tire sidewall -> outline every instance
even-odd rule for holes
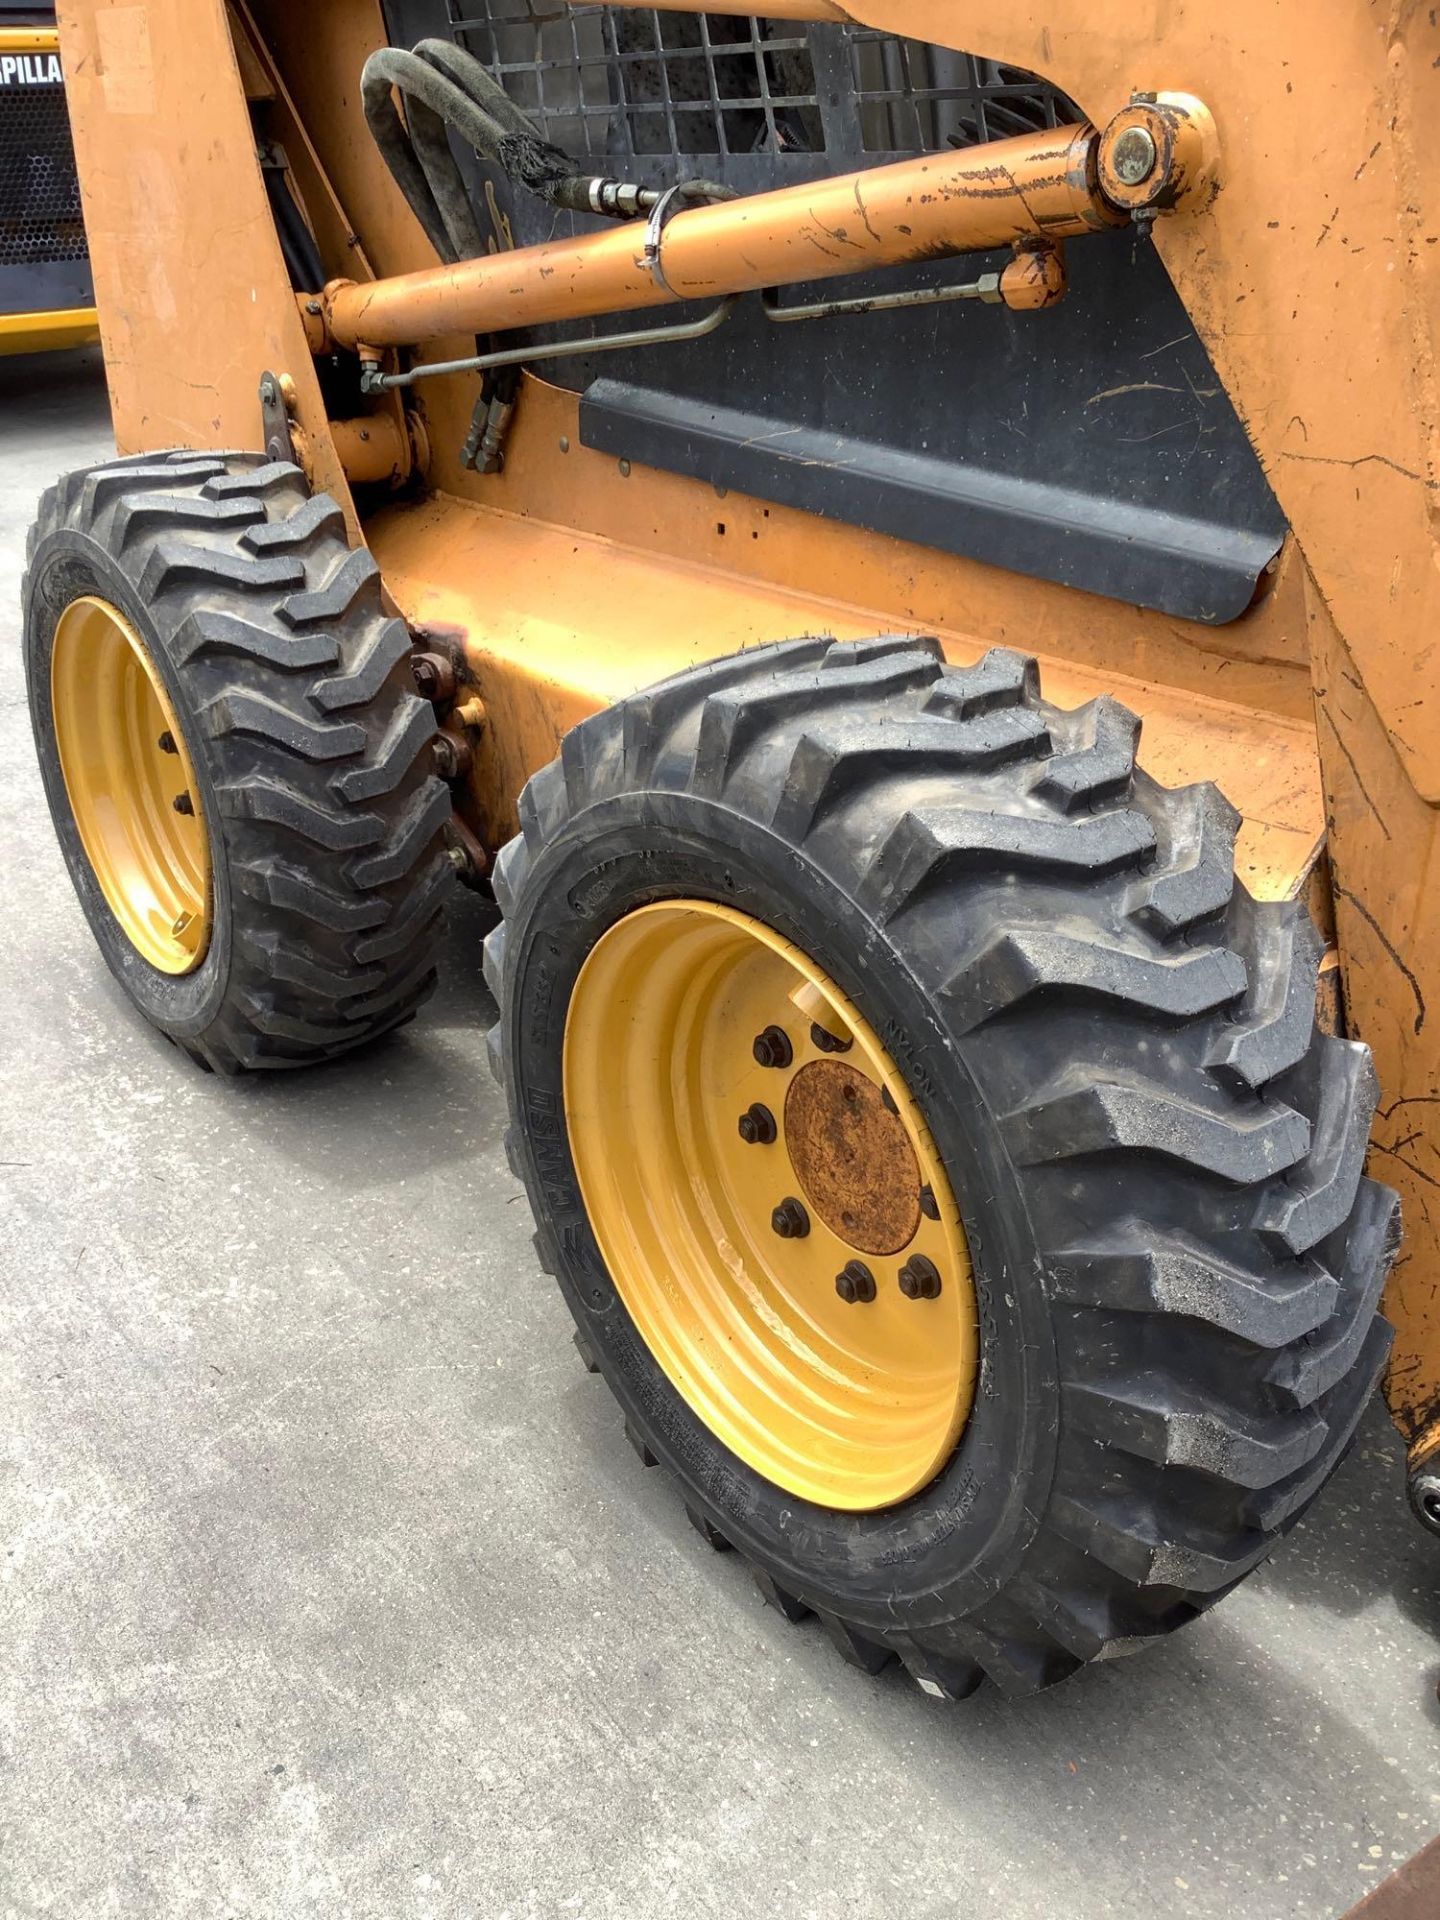
[[[64,527],[41,537],[29,568],[24,628],[30,709],[38,760],[55,831],[83,911],[110,970],[151,1021],[179,1041],[202,1035],[215,1021],[228,993],[233,947],[231,897],[222,812],[205,749],[205,736],[169,647],[171,636],[106,549],[83,532]],[[79,833],[60,762],[51,694],[51,663],[56,626],[67,606],[87,593],[112,603],[134,627],[164,684],[184,736],[200,795],[211,858],[210,942],[201,965],[185,975],[168,975],[150,965],[137,951],[115,917],[99,885]]]
[[[512,1106],[532,1193],[563,1293],[635,1430],[727,1537],[810,1601],[879,1626],[928,1626],[969,1614],[1013,1574],[1048,1500],[1059,1422],[1056,1358],[1037,1251],[1014,1172],[957,1043],[892,940],[843,888],[785,841],[749,818],[688,793],[637,793],[599,802],[572,818],[535,864],[510,922],[513,959],[503,1014]],[[980,1320],[981,1366],[973,1410],[954,1456],[928,1486],[903,1504],[874,1514],[841,1514],[788,1495],[748,1467],[712,1435],[662,1373],[625,1310],[588,1223],[564,1124],[563,1047],[566,1015],[579,968],[601,935],[623,915],[656,899],[704,897],[758,918],[807,953],[859,1007],[883,1042],[925,1115],[951,1180],[970,1242]]]

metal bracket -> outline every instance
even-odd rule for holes
[[[643,245],[643,260],[658,287],[673,298],[680,298],[666,278],[662,258],[664,233],[667,221],[678,208],[689,189],[681,183],[671,187],[662,194],[649,214]]]
[[[282,377],[266,370],[259,384],[262,442],[267,458],[274,461],[298,464],[291,432],[291,424]]]

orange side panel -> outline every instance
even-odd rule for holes
[[[517,830],[513,801],[527,777],[554,756],[560,735],[585,716],[638,688],[703,661],[784,636],[819,633],[845,639],[871,635],[887,626],[883,609],[810,596],[646,552],[628,544],[438,497],[422,507],[384,513],[368,525],[369,540],[401,609],[412,622],[461,637],[488,714],[479,773],[487,839],[502,839]],[[1240,872],[1261,897],[1283,896],[1296,889],[1321,841],[1324,822],[1313,731],[1307,725],[1052,658],[1042,662],[1045,693],[1067,707],[1111,691],[1146,717],[1142,761],[1157,778],[1174,786],[1214,778],[1245,817],[1239,851]],[[978,659],[986,644],[958,625],[932,625],[957,661]]]

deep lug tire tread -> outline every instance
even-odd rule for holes
[[[791,1623],[817,1614],[846,1657],[874,1670],[895,1654],[926,1692],[956,1700],[988,1677],[1008,1693],[1028,1694],[1097,1659],[1129,1651],[1196,1617],[1265,1557],[1337,1465],[1384,1362],[1390,1333],[1376,1306],[1399,1231],[1395,1197],[1361,1176],[1376,1088],[1366,1049],[1318,1033],[1312,1005],[1320,945],[1300,904],[1256,904],[1235,877],[1236,813],[1213,786],[1166,791],[1135,764],[1140,723],[1110,699],[1068,714],[1042,700],[1034,661],[996,650],[969,669],[945,666],[937,644],[907,638],[841,646],[803,640],[706,666],[598,715],[567,736],[561,760],[531,782],[520,809],[523,832],[499,857],[495,893],[508,920],[522,915],[538,860],[579,814],[630,786],[705,794],[767,826],[871,914],[939,1008],[1007,1141],[1039,1247],[1060,1372],[1057,1465],[1028,1545],[1006,1585],[968,1615],[913,1625],[843,1618],[824,1592],[746,1553],[761,1594]],[[487,942],[486,975],[503,1013],[488,1050],[522,1127],[507,1049],[514,946],[503,924]],[[722,1511],[685,1486],[686,1507],[703,1534],[747,1552]],[[542,1192],[520,1149],[516,1159],[542,1221]]]
[[[204,757],[219,807],[210,832],[222,842],[234,905],[229,985],[209,1030],[174,1037],[189,1056],[215,1071],[298,1065],[343,1053],[406,1022],[431,990],[443,899],[452,880],[440,834],[452,804],[426,753],[435,732],[433,712],[415,693],[406,668],[409,633],[382,603],[379,574],[367,550],[350,548],[340,507],[325,495],[312,495],[299,468],[256,455],[179,453],[139,456],[64,477],[42,500],[31,544],[26,596],[46,563],[47,536],[76,533],[103,551],[135,585],[151,629],[177,672],[191,718],[193,750]]]

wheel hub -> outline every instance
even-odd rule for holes
[[[647,906],[623,918],[596,943],[574,987],[565,1037],[566,1128],[591,1224],[619,1294],[660,1367],[723,1444],[781,1488],[830,1507],[861,1512],[893,1504],[925,1486],[951,1455],[970,1410],[979,1352],[973,1280],[960,1215],[928,1129],[887,1051],[851,1001],[798,949],[758,921],[707,901],[676,901]]]
[[[917,1157],[899,1113],[886,1105],[883,1088],[848,1062],[815,1059],[795,1073],[786,1094],[784,1128],[789,1156],[809,1204],[836,1236],[863,1254],[895,1254],[909,1245],[919,1227],[921,1178]]]
[[[200,965],[210,937],[210,866],[208,834],[185,736],[155,664],[131,623],[110,603],[88,595],[69,603],[56,626],[51,655],[51,696],[59,760],[75,824],[95,878],[118,924],[141,956],[160,972],[182,976]]]

